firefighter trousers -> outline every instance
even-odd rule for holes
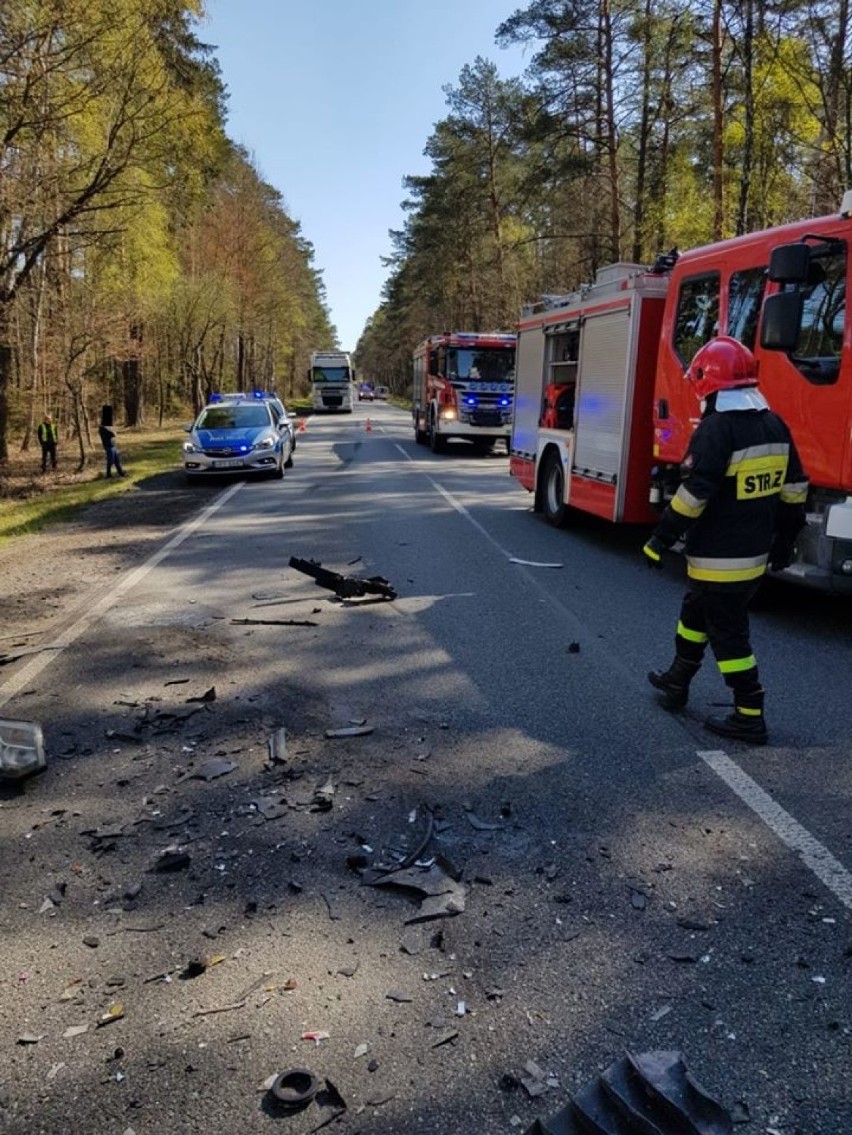
[[[764,692],[760,685],[757,664],[751,645],[748,608],[760,585],[760,579],[727,583],[692,581],[682,603],[675,641],[676,656],[697,669],[709,644],[726,685],[732,690],[736,709],[743,714],[756,717],[762,714]]]

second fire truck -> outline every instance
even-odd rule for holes
[[[429,337],[415,349],[413,361],[413,400],[412,411],[416,442],[429,445],[434,453],[443,452],[449,438],[463,439],[486,451],[499,438],[505,439],[508,447],[515,382],[515,361],[516,335],[506,333],[446,332]]]
[[[823,589],[852,592],[852,332],[845,302],[850,266],[849,243],[852,238],[852,192],[848,193],[839,215],[804,221],[706,246],[675,257],[663,257],[654,269],[622,262],[599,270],[594,283],[568,295],[549,298],[524,310],[519,325],[516,396],[510,448],[510,472],[534,495],[535,507],[552,525],[565,525],[574,509],[617,522],[652,523],[677,486],[689,439],[701,413],[684,372],[697,349],[718,333],[733,336],[747,345],[758,358],[760,389],[790,427],[811,483],[806,527],[798,541],[796,562],[782,574],[787,578]]]

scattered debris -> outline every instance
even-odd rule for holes
[[[350,726],[325,730],[324,736],[330,739],[362,736],[371,734],[374,730],[374,726],[364,725],[354,725]]]
[[[155,860],[151,870],[158,873],[169,872],[187,869],[191,863],[191,855],[184,849],[174,845],[162,850]]]
[[[96,1027],[101,1028],[123,1018],[125,1014],[124,1006],[120,1003],[113,1003],[109,1008],[106,1013],[101,1016],[96,1023]]]
[[[317,622],[312,620],[284,619],[264,619],[242,618],[236,618],[230,620],[231,625],[256,626],[262,625],[269,626],[295,626],[312,627],[319,626]]]
[[[598,1078],[582,1090],[556,1115],[545,1121],[537,1120],[527,1130],[526,1135],[578,1135],[592,1129],[600,1135],[643,1135],[652,1130],[662,1135],[677,1135],[686,1129],[698,1135],[732,1135],[733,1125],[730,1114],[698,1085],[687,1069],[680,1052],[657,1051],[638,1055],[628,1054],[608,1067]]]
[[[343,575],[324,568],[319,562],[290,557],[289,566],[314,578],[320,586],[333,591],[342,599],[361,597],[371,593],[393,601],[397,596],[396,592],[386,579],[376,576],[367,578]]]
[[[330,1039],[330,1033],[322,1030],[310,1030],[301,1034],[301,1039],[305,1040],[312,1041],[318,1046],[321,1042],[321,1041]]]
[[[410,1003],[414,1000],[411,996],[403,992],[395,990],[391,990],[385,993],[385,998],[396,1003]]]
[[[193,1013],[193,1017],[200,1017],[238,1010],[245,1007],[247,1001],[243,1000],[238,1002],[221,1006],[198,1010]]]
[[[42,771],[46,768],[46,761],[42,728],[40,724],[33,722],[0,718],[0,779],[4,778],[18,780]],[[2,661],[12,661],[12,658],[6,658]]]
[[[236,763],[222,758],[210,758],[202,763],[198,768],[183,779],[202,779],[208,782],[234,771],[238,767]]]
[[[89,1028],[88,1024],[68,1026],[62,1035],[64,1039],[71,1039],[84,1034],[88,1032]]]
[[[21,1046],[26,1046],[38,1044],[45,1034],[24,1033],[19,1036],[16,1043]]]
[[[483,820],[478,817],[468,805],[464,809],[466,818],[471,827],[478,831],[491,831],[502,830],[503,824],[488,822]]]
[[[203,694],[187,698],[186,703],[210,703],[216,700],[216,690],[214,685],[206,690]]]
[[[267,743],[270,763],[275,764],[287,764],[287,739],[285,727],[280,727],[268,738]]]
[[[452,916],[463,912],[466,904],[466,888],[447,874],[436,862],[426,868],[411,867],[385,873],[365,881],[366,885],[381,887],[393,887],[408,891],[418,892],[424,896],[417,913],[405,920],[407,925],[438,918]]]
[[[314,1098],[318,1089],[318,1082],[315,1076],[305,1069],[296,1068],[283,1072],[276,1076],[269,1088],[269,1093],[279,1110],[289,1112],[296,1112],[306,1107]]]
[[[514,557],[509,557],[509,562],[518,565],[546,569],[561,569],[565,566],[561,563],[553,562],[539,562],[526,560]]]

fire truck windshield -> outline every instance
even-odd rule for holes
[[[505,349],[447,348],[447,376],[452,379],[498,383],[514,382],[515,356],[515,348]]]

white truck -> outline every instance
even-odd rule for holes
[[[337,351],[322,351],[311,354],[309,377],[313,411],[352,413],[355,399],[355,373],[348,353]]]

